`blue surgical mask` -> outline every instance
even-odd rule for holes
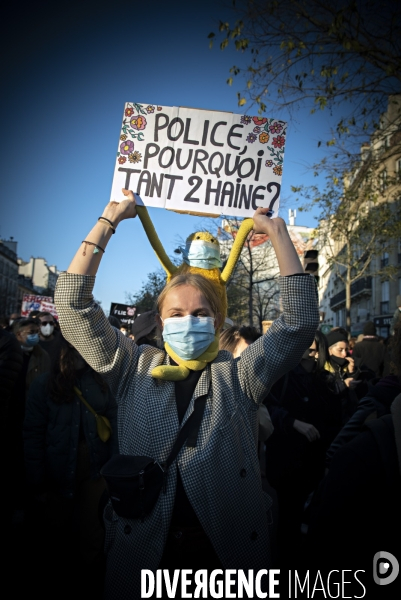
[[[190,315],[179,317],[168,318],[163,321],[164,326],[163,331],[163,339],[181,359],[186,360],[196,359],[205,351],[214,340],[215,334],[214,318],[210,317],[197,317]]]
[[[193,240],[188,242],[187,242],[185,247],[180,247],[184,262],[190,266],[205,269],[221,268],[222,264],[220,256],[220,250],[217,244],[215,244],[202,240]]]
[[[39,340],[39,334],[37,333],[35,334],[29,334],[26,339],[25,345],[28,347],[32,347],[38,344]]]

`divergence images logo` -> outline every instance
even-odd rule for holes
[[[390,553],[383,551],[375,553],[373,560],[373,574],[374,582],[379,585],[387,585],[393,582],[397,577],[399,573],[399,563],[395,556]]]

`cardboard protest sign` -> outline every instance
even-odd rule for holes
[[[136,307],[129,305],[117,303],[111,303],[110,311],[110,315],[118,318],[122,324],[129,326],[133,324],[136,312]]]
[[[237,217],[251,217],[258,206],[270,207],[276,217],[278,213],[287,123],[276,119],[180,107],[164,107],[151,104],[127,103],[125,107],[116,160],[111,196],[111,200],[118,201],[122,199],[121,188],[131,189],[138,194],[137,203],[186,213],[208,215],[227,215]]]
[[[21,316],[27,317],[31,311],[36,310],[43,311],[47,311],[47,308],[42,308],[42,303],[50,303],[54,306],[52,297],[49,297],[37,295],[27,295],[27,294],[23,296],[21,311]]]

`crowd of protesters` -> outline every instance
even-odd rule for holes
[[[126,407],[127,383],[122,384],[121,373],[130,369],[129,362],[142,361],[142,370],[157,366],[167,334],[163,328],[170,320],[168,293],[178,303],[207,300],[201,318],[216,320],[213,292],[196,278],[188,277],[166,291],[155,310],[139,315],[130,329],[111,316],[107,321],[97,304],[87,304],[65,318],[64,337],[57,321],[50,313],[36,311],[25,318],[15,313],[3,319],[0,331],[0,376],[3,456],[8,457],[3,469],[7,490],[3,497],[6,519],[6,547],[10,549],[10,570],[16,560],[32,586],[39,585],[44,597],[54,596],[54,581],[58,585],[57,596],[79,590],[90,598],[111,597],[130,598],[130,571],[141,568],[201,568],[207,554],[206,568],[227,568],[229,552],[223,547],[231,532],[218,529],[220,522],[246,521],[241,500],[247,498],[247,484],[254,491],[266,484],[276,491],[278,523],[269,553],[267,540],[261,539],[261,565],[246,564],[246,553],[237,568],[267,568],[293,568],[335,560],[336,539],[340,541],[347,556],[357,552],[371,561],[385,530],[386,550],[394,551],[398,534],[392,520],[400,501],[401,415],[401,323],[396,319],[389,344],[377,336],[374,323],[366,322],[361,340],[355,343],[345,329],[334,328],[324,336],[311,318],[307,325],[296,314],[291,326],[299,342],[273,328],[277,352],[269,345],[268,360],[262,359],[263,346],[268,338],[251,326],[234,326],[221,329],[219,360],[223,365],[221,378],[211,375],[215,403],[243,393],[258,399],[253,408],[248,407],[250,432],[243,438],[232,436],[228,427],[249,429],[243,414],[232,413],[229,424],[209,429],[207,435],[216,437],[216,444],[237,444],[235,456],[221,450],[222,456],[205,456],[212,481],[215,468],[219,481],[214,485],[223,498],[211,500],[206,488],[193,495],[183,463],[177,468],[176,491],[169,491],[171,525],[165,531],[164,548],[147,548],[161,529],[160,512],[151,532],[144,535],[142,525],[127,524],[116,534],[119,520],[111,508],[101,468],[114,454],[134,452],[141,433]],[[185,381],[163,382],[170,397],[175,389],[177,418],[166,411],[159,416],[160,429],[172,418],[176,429],[183,420],[195,391],[199,389],[202,371],[193,370]],[[282,263],[283,275],[300,294],[297,310],[302,310],[302,299],[310,276],[299,277],[299,267]],[[232,466],[239,469],[241,488],[234,516],[223,513],[230,510],[230,496],[238,493],[225,476]],[[156,391],[146,385],[143,373],[132,392],[140,409]],[[290,369],[278,355],[298,351],[309,338],[299,363]],[[70,273],[69,281],[85,287],[87,275],[77,263]],[[107,439],[102,438],[97,422],[104,416],[110,429]],[[369,522],[371,540],[362,544],[363,532]],[[253,451],[263,467],[254,474]],[[258,532],[250,532],[250,543],[256,547]],[[380,523],[372,524],[372,511],[380,515]],[[269,360],[278,374],[269,378]],[[271,516],[271,500],[261,509]],[[218,417],[205,411],[206,423]],[[223,411],[219,418],[228,420],[231,410]],[[23,578],[15,583],[16,589],[26,584]],[[213,511],[222,511],[214,524]],[[284,338],[289,349],[279,347]],[[179,301],[179,290],[188,292]]]

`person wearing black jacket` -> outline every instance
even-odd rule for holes
[[[352,357],[355,359],[360,359],[364,365],[375,373],[375,377],[382,377],[386,351],[385,347],[376,335],[376,329],[373,322],[368,322],[364,325],[363,332],[364,337],[362,341],[355,344]]]
[[[22,351],[20,345],[14,335],[5,330],[0,328],[0,372],[1,408],[0,416],[2,431],[4,431],[7,425],[8,404],[17,379],[22,367],[23,359]]]
[[[104,532],[98,512],[99,502],[106,486],[99,470],[114,452],[118,452],[117,435],[117,406],[107,385],[101,376],[91,369],[75,349],[62,338],[58,357],[51,373],[40,376],[32,385],[28,397],[23,428],[26,475],[32,501],[31,505],[32,515],[30,522],[33,537],[44,542],[42,550],[47,560],[40,563],[48,568],[47,578],[53,570],[62,578],[73,569],[76,573],[80,567],[82,577],[93,575],[93,581],[100,582],[101,575],[95,570],[102,567]],[[78,389],[89,406],[99,415],[105,416],[111,424],[112,434],[107,442],[100,440],[97,428],[97,420],[75,391],[74,386]],[[35,531],[37,524],[41,529]],[[47,522],[47,530],[43,526]]]
[[[375,419],[390,413],[390,408],[391,404],[397,395],[401,393],[401,384],[397,375],[390,375],[377,381],[374,386],[372,381],[368,383],[369,387],[367,395],[359,401],[355,412],[338,434],[330,446],[326,454],[326,467],[329,468],[332,459],[336,452],[344,445],[350,441],[362,431],[364,425],[367,420]]]
[[[292,567],[298,566],[301,541],[301,526],[305,502],[323,475],[325,454],[328,446],[341,426],[341,414],[336,397],[330,393],[326,382],[328,374],[324,368],[327,358],[327,350],[325,338],[321,332],[317,330],[314,341],[304,355],[299,365],[275,383],[265,402],[268,408],[275,429],[266,443],[266,476],[271,486],[276,489],[278,499],[279,513],[278,540],[280,566]]]

